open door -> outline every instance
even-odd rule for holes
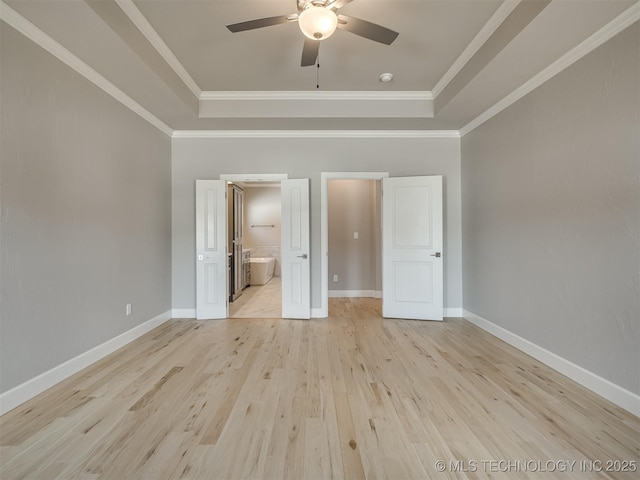
[[[407,177],[383,178],[382,185],[383,246],[382,250],[383,262],[383,302],[382,309],[384,317],[427,320],[443,320],[443,248],[442,176],[422,176],[418,177]]]
[[[281,207],[282,211],[281,240],[282,311],[282,318],[289,318],[310,319],[310,280],[309,201],[309,179],[289,179],[281,181]]]
[[[226,182],[221,180],[196,180],[196,319],[218,319],[227,317],[227,281],[228,275],[227,264],[226,227]]]

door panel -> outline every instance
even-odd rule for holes
[[[309,196],[309,179],[290,179],[281,181],[281,200],[282,215],[281,248],[282,302],[282,318],[299,318],[306,319],[310,318],[310,287]]]
[[[394,300],[398,302],[431,303],[433,300],[433,291],[431,279],[433,278],[433,269],[431,263],[423,262],[393,262],[394,272],[392,274],[398,278],[408,278],[412,280],[399,289],[397,281],[393,286],[397,288],[394,293]]]
[[[233,223],[232,227],[233,243],[233,277],[234,281],[233,292],[233,302],[242,294],[244,286],[242,271],[243,263],[242,253],[243,249],[243,228],[244,198],[244,191],[238,186],[234,185],[232,190],[233,192],[233,199],[229,198],[233,203]]]
[[[442,176],[424,176],[422,177],[399,177],[383,179],[383,317],[434,320],[443,320],[443,312],[442,201]]]
[[[393,189],[394,201],[393,244],[395,248],[432,248],[432,234],[431,213],[429,209],[421,210],[423,208],[415,206],[421,205],[425,198],[431,198],[430,186],[426,185],[424,186],[397,186]],[[418,209],[421,215],[416,215]]]
[[[201,319],[226,318],[227,314],[227,259],[226,236],[226,200],[225,196],[226,186],[225,181],[215,180],[196,180],[196,318]]]

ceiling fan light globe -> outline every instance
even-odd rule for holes
[[[318,40],[322,40],[327,38],[335,32],[338,22],[336,14],[332,11],[323,7],[311,6],[301,12],[298,19],[299,27],[304,35],[311,39]]]

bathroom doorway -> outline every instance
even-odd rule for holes
[[[280,181],[229,181],[227,194],[228,210],[227,238],[229,262],[229,318],[280,318],[282,314],[281,250],[281,189]]]
[[[289,179],[287,174],[221,174],[218,180],[196,179],[195,185],[196,276],[196,318],[200,320],[229,318],[229,276],[228,267],[231,263],[228,255],[227,240],[227,192],[228,182],[280,182],[281,196],[281,231],[280,252],[282,292],[281,303],[281,318],[309,319],[311,315],[310,260],[310,205],[309,186],[310,182],[308,178]]]

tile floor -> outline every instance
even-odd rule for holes
[[[251,286],[243,290],[242,294],[236,301],[229,304],[229,314],[230,318],[281,318],[282,307],[281,304],[281,277],[273,277],[266,285],[260,286]]]

